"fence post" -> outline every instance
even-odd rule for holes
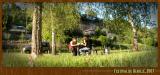
[[[56,33],[52,32],[52,54],[55,55],[56,55],[56,45],[55,38],[55,34]]]

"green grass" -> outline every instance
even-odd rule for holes
[[[136,52],[126,51],[122,50],[124,51],[113,50],[115,51],[110,51],[112,52],[108,55],[103,55],[99,54],[97,55],[95,54],[87,56],[81,55],[83,56],[72,56],[72,54],[70,53],[62,53],[58,55],[44,54],[37,57],[34,63],[35,68],[36,67],[157,67],[157,50],[140,51]],[[29,67],[28,62],[28,55],[30,54],[25,54],[17,53],[13,52],[15,53],[4,53],[3,56],[3,65],[9,67]]]

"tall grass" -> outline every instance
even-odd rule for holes
[[[34,62],[34,66],[37,67],[156,67],[157,65],[157,50],[140,51],[136,52],[124,51],[123,52],[117,51],[116,53],[114,49],[114,52],[110,51],[112,52],[108,55],[98,55],[94,54],[87,56],[83,55],[79,56],[72,56],[72,54],[70,53],[64,53],[57,55],[45,54],[38,56]],[[28,62],[28,54],[12,53],[4,53],[3,58],[3,65],[9,67],[29,67]]]

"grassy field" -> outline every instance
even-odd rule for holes
[[[72,56],[72,54],[70,53],[62,53],[58,55],[52,56],[54,55],[48,54],[44,54],[37,57],[34,63],[35,68],[36,67],[156,67],[157,65],[157,50],[140,51],[136,52],[131,52],[123,50],[124,51],[113,50],[115,51],[110,51],[112,52],[108,55],[103,55],[99,54],[97,55],[95,54],[87,56],[84,55],[80,56]],[[29,67],[28,62],[28,55],[30,54],[24,54],[13,52],[11,53],[4,53],[3,56],[3,65],[9,67]]]

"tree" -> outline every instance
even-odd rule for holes
[[[108,40],[107,36],[100,35],[102,36],[99,36],[98,40],[101,41],[102,46],[105,48],[108,43],[109,43]]]
[[[146,4],[148,3],[138,3],[135,5],[132,3],[130,3],[126,5],[128,5],[128,12],[127,10],[128,13],[127,14],[129,23],[130,23],[132,27],[133,37],[133,50],[138,50],[138,32],[139,28],[143,25],[141,23],[143,20],[144,19],[143,14],[148,15],[150,15],[146,13],[148,13],[147,9],[151,7]],[[145,10],[142,10],[143,9]]]
[[[138,33],[137,33],[140,27],[141,29],[142,25],[142,21],[144,21],[141,19],[144,19],[142,15],[143,14],[149,11],[145,11],[141,9],[146,9],[146,10],[150,8],[150,4],[148,3],[107,3],[105,4],[106,8],[106,11],[108,16],[107,17],[111,15],[113,17],[111,18],[118,17],[116,18],[120,17],[124,19],[128,20],[128,22],[129,22],[132,29],[133,35],[133,50],[138,50]],[[112,11],[114,12],[111,12]]]
[[[52,40],[51,36],[52,38],[51,34],[52,36],[52,30],[55,34],[56,32],[56,36],[55,36],[57,44],[56,43],[57,47],[62,46],[63,42],[64,44],[67,38],[70,38],[70,36],[67,36],[70,34],[66,35],[65,34],[65,33],[67,30],[72,31],[76,30],[74,29],[79,29],[79,14],[77,12],[77,5],[73,3],[44,3],[44,10],[46,11],[43,11],[44,15],[43,13],[43,18],[42,22],[43,24],[42,28],[43,26],[42,32],[43,30],[42,35],[44,40],[50,41]]]
[[[3,30],[6,31],[7,31],[12,28],[12,25],[21,26],[27,27],[27,24],[31,22],[31,15],[28,14],[28,9],[29,10],[30,10],[29,12],[32,12],[31,8],[23,7],[20,6],[15,3],[4,3],[3,6],[3,13],[4,11],[3,18],[3,23],[2,27],[3,25]],[[22,3],[23,5],[26,3]],[[28,5],[27,2],[26,5]]]
[[[39,54],[41,51],[41,42],[42,44],[41,40],[42,41],[41,35],[41,31],[42,27],[41,29],[42,24],[41,20],[42,22],[42,3],[35,3],[34,8],[33,16],[32,27],[32,53]]]

